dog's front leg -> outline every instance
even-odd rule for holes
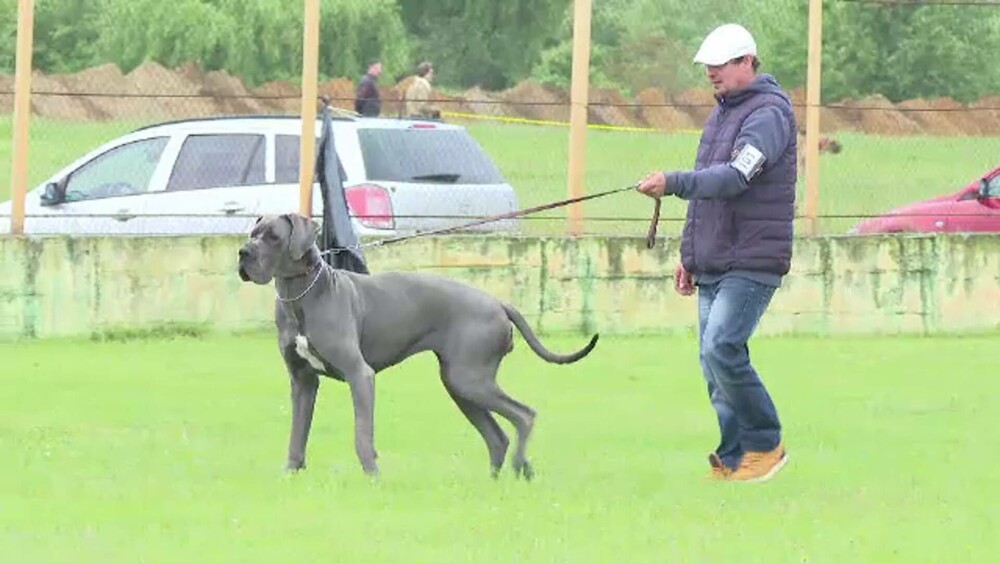
[[[355,430],[355,447],[358,458],[366,474],[376,476],[379,472],[376,460],[377,456],[374,446],[374,370],[366,364],[362,363],[352,374],[348,379],[354,408]]]
[[[290,371],[292,414],[292,422],[288,450],[287,470],[292,471],[303,469],[305,465],[305,452],[312,421],[319,383],[319,378],[315,371],[306,365]]]

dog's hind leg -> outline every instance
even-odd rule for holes
[[[528,440],[532,431],[536,413],[533,409],[511,398],[499,388],[495,380],[498,361],[491,366],[467,367],[460,368],[456,366],[455,372],[450,379],[449,389],[462,398],[483,409],[494,412],[511,422],[517,432],[517,443],[512,463],[516,474],[530,480],[533,476],[533,470],[526,457],[526,449]]]
[[[498,476],[504,462],[509,444],[509,440],[495,419],[489,411],[466,398],[459,395],[450,384],[452,375],[448,373],[447,364],[439,358],[441,365],[441,378],[447,391],[462,413],[477,430],[482,437],[488,449],[491,467],[491,473],[494,478]]]
[[[452,398],[466,417],[476,428],[482,436],[487,446],[489,452],[492,477],[497,478],[504,462],[509,444],[508,438],[490,412],[467,399],[451,393]]]

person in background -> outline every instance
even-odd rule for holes
[[[434,69],[432,63],[425,61],[418,65],[416,74],[405,94],[405,114],[410,117],[415,117],[440,119],[440,111],[431,103],[432,93],[432,83],[434,75]]]
[[[355,103],[355,111],[363,116],[374,117],[378,116],[381,112],[381,100],[377,85],[378,78],[382,71],[382,66],[380,61],[376,60],[370,64],[366,73],[360,79],[356,90]]]

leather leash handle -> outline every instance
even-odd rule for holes
[[[661,198],[655,199],[653,216],[646,237],[646,243],[647,249],[652,249],[655,245],[655,241],[661,206]]]

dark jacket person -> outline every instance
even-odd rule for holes
[[[789,97],[770,74],[757,74],[759,63],[755,40],[744,27],[728,23],[710,32],[693,60],[704,65],[718,101],[704,126],[693,171],[649,173],[637,189],[654,198],[670,195],[689,201],[682,237],[680,262],[675,271],[675,289],[684,296],[698,292],[700,361],[710,400],[718,416],[721,438],[719,446],[709,456],[712,478],[739,481],[762,481],[771,478],[787,461],[777,409],[750,360],[748,343],[784,275],[789,271],[792,253],[796,175],[796,124]]]

